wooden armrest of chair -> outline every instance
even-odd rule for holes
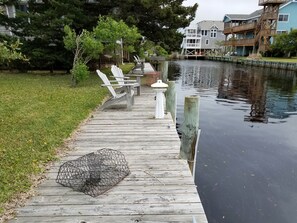
[[[132,83],[136,83],[138,81],[136,80],[124,80],[124,83],[129,83],[127,84]]]
[[[126,84],[122,85],[118,84],[103,84],[100,86],[105,87],[109,86],[116,87],[122,87],[123,86],[132,87],[135,85],[133,84]]]
[[[126,78],[118,77],[118,79],[121,79],[121,82],[128,83],[133,83],[138,81],[135,80],[129,80],[129,78]],[[112,80],[109,82],[116,82],[116,83],[120,80]]]
[[[143,77],[145,75],[140,74],[136,74],[130,73],[132,74],[127,74],[128,76],[135,77]]]
[[[113,75],[113,78],[128,79],[130,79],[130,77],[125,77],[117,76]]]

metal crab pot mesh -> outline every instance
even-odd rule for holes
[[[93,153],[87,154],[77,159],[66,162],[60,166],[58,174],[56,180],[56,182],[64,186],[69,187],[76,191],[82,192],[93,197],[97,197],[113,187],[125,178],[130,173],[127,162],[124,156],[121,152],[115,150],[109,149],[104,148]]]

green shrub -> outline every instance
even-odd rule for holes
[[[76,84],[88,79],[90,74],[89,69],[87,65],[81,62],[78,62],[78,63],[74,65],[73,69],[71,70],[72,78],[73,76],[74,80],[73,79],[75,86]]]

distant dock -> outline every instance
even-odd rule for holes
[[[297,63],[283,62],[279,62],[260,60],[250,59],[246,59],[234,57],[220,56],[208,56],[205,58],[206,60],[215,61],[226,62],[240,64],[244,65],[260,67],[267,68],[272,68],[276,69],[293,71],[297,71]]]
[[[194,60],[204,60],[205,59],[205,55],[182,55],[181,57],[185,59]]]

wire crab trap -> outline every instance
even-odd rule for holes
[[[114,150],[105,148],[95,152],[87,154],[77,159],[66,162],[60,166],[58,174],[56,180],[56,182],[64,186],[69,187],[76,191],[82,192],[93,197],[97,197],[113,187],[125,178],[130,172],[127,161],[126,161],[124,156],[121,152]]]

